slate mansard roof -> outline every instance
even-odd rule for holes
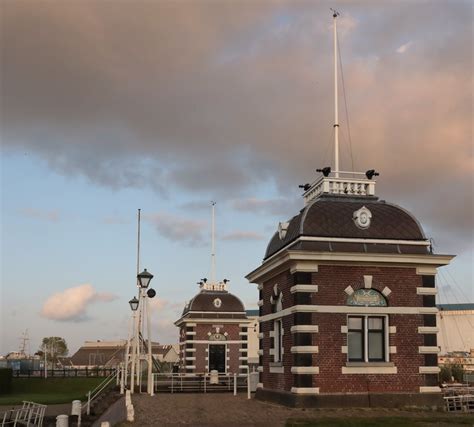
[[[415,217],[401,207],[379,200],[375,197],[354,198],[331,196],[323,196],[315,200],[303,209],[294,217],[289,222],[286,234],[281,240],[278,231],[274,234],[268,245],[264,259],[268,258],[284,247],[295,250],[338,252],[398,253],[423,254],[429,253],[429,247],[415,244],[411,245],[403,245],[372,242],[373,240],[412,241],[416,242],[427,241],[421,226]],[[364,206],[372,213],[370,226],[366,229],[358,228],[353,219],[353,213]],[[371,239],[370,243],[334,241],[324,241],[324,238],[357,239]],[[319,241],[297,241],[300,236],[323,238]]]

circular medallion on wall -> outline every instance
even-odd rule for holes
[[[371,221],[372,214],[369,209],[364,206],[363,207],[353,213],[353,219],[355,223],[356,226],[361,229],[365,229],[369,228]]]
[[[215,298],[213,302],[213,303],[216,308],[220,308],[222,304],[222,302],[219,298]]]

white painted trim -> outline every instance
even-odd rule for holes
[[[188,369],[194,369],[197,367],[194,365],[186,365],[185,368]]]
[[[194,357],[185,357],[185,360],[193,361],[196,360],[196,357],[192,356]]]
[[[315,366],[310,366],[308,367],[291,367],[291,373],[294,374],[319,374],[319,367]]]
[[[310,272],[308,273],[318,272],[318,266],[317,264],[313,264],[309,265],[307,263],[303,263],[296,261],[290,266],[290,273],[293,274],[297,272]]]
[[[318,292],[318,285],[298,284],[296,285],[295,285],[290,288],[290,292],[293,293],[299,292],[312,293]]]
[[[251,323],[252,322],[247,322],[249,323],[241,323],[240,322],[239,327],[244,328],[242,327],[246,327],[248,328]]]
[[[397,366],[344,366],[340,369],[342,374],[397,374]]]
[[[391,294],[392,290],[391,292],[390,288],[386,287],[382,290],[382,294],[386,297],[387,297]]]
[[[348,326],[346,325],[341,325],[341,333],[347,334],[348,332]]]
[[[239,369],[244,369],[248,368],[248,365],[239,365]]]
[[[241,348],[240,347],[239,352],[248,352],[248,348]]]
[[[269,372],[272,373],[283,374],[284,372],[284,367],[282,366],[270,366],[269,368]]]
[[[189,311],[185,314],[209,314],[209,311]],[[222,314],[241,314],[246,315],[246,313],[245,311],[241,312],[222,312],[220,311],[215,313]],[[214,318],[213,321],[215,322],[219,321],[220,323],[220,319],[218,319]],[[236,320],[244,320],[242,319],[233,319]],[[194,318],[193,321],[195,321]],[[185,319],[184,320],[185,322]]]
[[[416,268],[416,274],[419,275],[436,275],[437,273],[437,268],[435,267],[425,266],[421,266]]]
[[[257,388],[258,389],[259,388],[263,388],[263,383],[257,383],[256,389]]]
[[[186,324],[186,326],[193,327],[197,326],[196,323],[192,323],[192,322],[189,323],[185,322]]]
[[[439,354],[440,352],[440,348],[436,346],[420,346],[418,347],[420,355],[421,354]]]
[[[248,335],[248,332],[241,332],[243,331],[239,332],[239,336]]]
[[[319,394],[319,387],[292,387],[291,389],[291,393],[300,394]]]
[[[259,300],[257,304],[259,307],[260,307],[264,305],[264,301],[263,300]]]
[[[364,286],[366,289],[370,289],[372,286],[373,276],[371,275],[365,275],[363,276],[364,282]]]
[[[437,289],[436,288],[426,287],[417,287],[416,290],[418,295],[437,295],[438,293]]]
[[[397,352],[397,347],[395,346],[389,346],[389,354],[396,354]]]
[[[419,369],[419,373],[422,374],[438,374],[440,371],[440,367],[436,366],[420,366]]]
[[[275,336],[275,331],[273,330],[272,329],[269,333],[269,337],[272,338],[276,337]]]
[[[421,334],[432,334],[440,332],[438,327],[420,326],[422,327],[418,327],[418,333]]]
[[[257,352],[257,353],[259,356],[263,355],[263,349],[259,349]]]
[[[351,295],[354,293],[354,290],[351,285],[347,286],[344,290],[345,293],[350,296]]]
[[[319,347],[317,346],[292,346],[291,349],[291,353],[318,353],[319,351]]]
[[[341,353],[343,354],[347,354],[348,352],[348,346],[341,346]]]
[[[207,355],[205,358],[205,361],[208,361],[209,359]],[[207,366],[207,368],[208,368],[208,367]]]
[[[239,356],[238,360],[240,361],[241,360],[248,360],[248,357],[246,356]]]
[[[275,348],[270,348],[269,350],[269,354],[270,356],[275,355]]]
[[[437,386],[421,386],[419,389],[420,393],[439,393],[441,392],[441,388]]]
[[[192,335],[192,336],[196,335],[196,331],[188,331],[187,330],[186,335]]]
[[[263,290],[263,283],[262,285],[261,283],[257,285],[257,289],[259,290]]]
[[[389,326],[389,334],[393,334],[397,332],[397,327],[395,326]]]
[[[291,326],[291,333],[317,333],[319,332],[319,328],[318,325],[293,325],[295,326]]]
[[[193,322],[197,324],[215,324],[218,322],[219,324],[224,323],[230,323],[235,324],[236,320],[241,321],[242,321],[242,319],[220,318],[201,318],[199,319],[193,318]],[[184,325],[186,324],[186,320],[181,320],[181,319],[175,322],[176,327],[177,326]]]
[[[191,348],[187,349],[185,349],[184,348],[183,353],[186,351],[187,352],[196,352],[196,348]]]
[[[257,372],[263,372],[263,366],[258,366],[257,368]]]
[[[259,334],[258,332],[258,337],[259,339],[263,339],[264,337],[264,332],[260,332]]]
[[[362,238],[348,238],[326,237],[301,236],[298,240],[303,241],[312,241],[333,242],[356,243],[396,244],[399,245],[422,246],[430,246],[430,241],[428,240],[419,241],[407,240],[385,239],[378,239],[370,238],[366,239]]]
[[[266,315],[259,318],[260,323],[276,319],[298,312],[334,313],[359,314],[381,315],[382,314],[437,314],[438,310],[437,307],[377,307],[349,306],[342,305],[334,306],[311,305],[295,305],[279,312]]]

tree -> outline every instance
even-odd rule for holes
[[[57,363],[58,357],[62,356],[66,356],[68,353],[68,349],[67,344],[64,338],[58,337],[44,337],[39,351],[43,352],[46,356],[48,361],[53,363]]]
[[[459,364],[454,364],[452,365],[451,366],[451,370],[452,376],[456,382],[460,382],[461,383],[463,382],[464,372],[463,366]]]

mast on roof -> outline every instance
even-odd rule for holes
[[[333,13],[333,20],[334,42],[334,87],[335,109],[334,134],[335,139],[334,143],[335,159],[335,177],[338,178],[339,176],[339,143],[338,136],[339,132],[338,113],[338,77],[337,70],[338,66],[337,59],[338,54],[337,49],[337,18],[340,14],[336,10],[332,9],[331,10]]]
[[[211,201],[212,220],[211,229],[211,284],[215,283],[215,272],[216,268],[215,263],[215,209],[216,201]]]

